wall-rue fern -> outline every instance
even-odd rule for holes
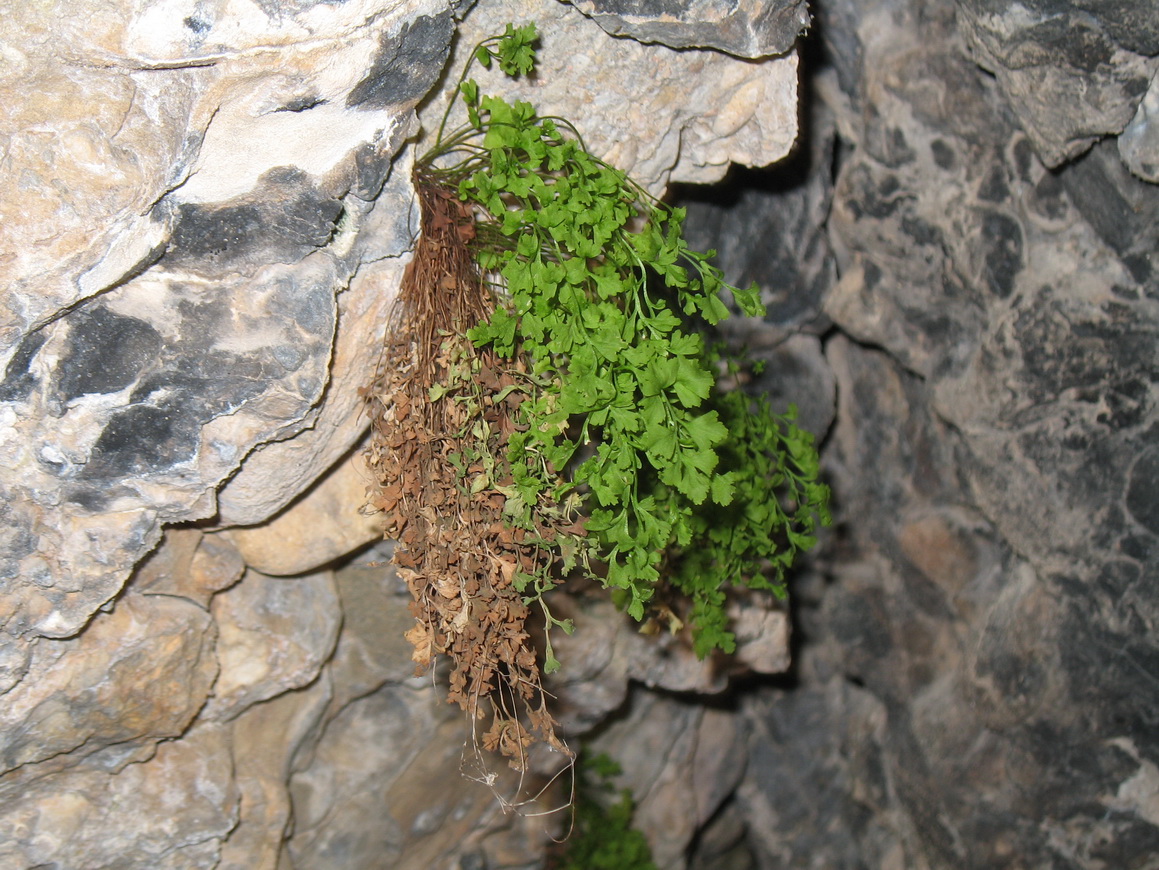
[[[623,173],[590,154],[570,122],[538,115],[531,105],[484,95],[468,74],[474,62],[517,77],[534,69],[536,30],[532,23],[480,42],[460,77],[457,94],[466,110],[467,124],[448,131],[449,106],[432,148],[416,161],[415,180],[423,208],[423,235],[400,294],[396,328],[378,380],[369,391],[377,434],[370,454],[383,482],[376,505],[387,514],[387,534],[401,541],[395,556],[416,600],[415,659],[425,667],[435,652],[449,652],[454,662],[450,696],[477,718],[494,717],[482,743],[519,761],[536,735],[561,748],[542,700],[536,654],[525,625],[530,606],[540,608],[548,629],[542,672],[557,670],[550,629],[573,630],[570,622],[553,617],[544,595],[576,572],[597,579],[636,621],[655,609],[676,630],[687,622],[698,655],[736,647],[724,611],[729,587],[765,588],[783,596],[785,572],[829,516],[812,438],[761,398],[718,388],[718,373],[734,365],[707,346],[701,332],[730,313],[720,296],[726,288],[745,315],[763,314],[757,288],[728,288],[707,254],[689,250],[681,231],[684,212],[657,201]],[[670,601],[657,601],[675,590],[689,602],[678,618]]]

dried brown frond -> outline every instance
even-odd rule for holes
[[[416,625],[407,635],[419,673],[428,668],[436,655],[447,654],[452,662],[448,700],[460,705],[473,721],[491,719],[481,742],[522,769],[530,743],[539,740],[571,755],[557,736],[541,683],[538,656],[526,623],[531,613],[513,582],[517,572],[533,573],[552,557],[522,529],[510,529],[504,515],[505,497],[498,489],[514,485],[506,454],[522,394],[513,391],[497,402],[494,397],[524,370],[521,363],[502,360],[489,351],[478,351],[464,336],[465,331],[490,315],[495,303],[482,280],[470,247],[474,231],[473,215],[452,190],[420,177],[415,180],[423,213],[422,234],[405,275],[382,365],[367,393],[373,432],[366,456],[378,483],[370,495],[371,505],[382,512],[385,537],[398,540],[393,562],[410,589]],[[439,385],[439,395],[432,398],[431,387]]]

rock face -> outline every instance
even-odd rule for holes
[[[795,590],[800,643],[793,687],[760,689],[740,701],[749,727],[749,766],[725,814],[748,832],[731,852],[760,867],[1153,867],[1159,850],[1159,818],[1155,813],[1157,610],[1154,458],[1158,449],[1159,299],[1154,212],[1158,189],[1144,181],[1121,138],[1090,144],[1137,116],[1156,62],[1155,10],[1147,4],[887,3],[819,6],[825,58],[814,79],[824,120],[811,128],[823,140],[834,127],[840,137],[827,224],[829,266],[810,269],[807,256],[782,273],[790,286],[832,267],[840,278],[819,290],[825,359],[837,381],[837,420],[826,451],[839,519],[823,571],[802,575]],[[736,195],[750,243],[731,241],[726,250],[752,250],[766,231],[780,236],[823,177],[792,183]],[[817,252],[812,226],[774,244]],[[719,208],[704,208],[702,220],[719,223]]]
[[[537,20],[544,32],[542,73],[533,84],[489,82],[574,120],[594,149],[659,194],[672,182],[718,179],[732,161],[766,164],[787,154],[796,136],[796,6],[766,20],[743,8],[721,21],[711,9],[664,11],[664,20],[686,34],[671,47],[614,39],[572,7],[546,2],[483,2],[472,11],[441,2],[254,0],[154,3],[125,0],[14,8],[0,24],[0,132],[5,184],[0,192],[0,467],[0,865],[16,867],[315,867],[430,866],[443,861],[534,863],[556,824],[505,817],[491,790],[460,777],[464,722],[436,707],[429,683],[414,684],[405,632],[411,616],[381,553],[349,563],[380,534],[361,509],[367,477],[355,459],[366,425],[358,389],[371,380],[417,223],[407,142],[424,142],[445,92],[439,79],[479,39],[511,20]],[[746,617],[746,668],[783,668],[788,640],[785,615]],[[601,677],[623,698],[631,677],[718,686],[699,666],[667,670],[657,659]],[[776,54],[756,64],[696,47],[699,40],[750,56]]]
[[[604,0],[572,0],[572,4],[614,36],[627,36],[645,43],[659,43],[673,47],[709,47],[747,58],[758,58],[788,52],[810,21],[806,4],[795,0],[780,0],[770,3],[740,2],[718,3],[707,0],[687,0],[683,2]]]
[[[1007,0],[961,0],[957,4],[957,22],[975,60],[995,74],[1002,91],[1045,165],[1052,168],[1082,153],[1104,135],[1121,133],[1134,116],[1159,66],[1159,20],[1145,4],[1083,2],[1079,0],[1033,0],[1029,4]]]
[[[698,663],[677,640],[643,638],[599,601],[560,602],[591,627],[558,644],[566,668],[552,686],[567,735],[618,756],[661,868],[1154,868],[1159,848],[1159,598],[1155,590],[1159,551],[1159,20],[1150,0],[889,0],[820,2],[800,71],[792,43],[804,22],[800,4],[481,1],[477,3],[275,0],[123,3],[15,4],[0,23],[3,186],[0,199],[0,725],[0,866],[17,868],[533,868],[566,822],[558,756],[538,759],[543,781],[489,767],[473,754],[465,722],[411,669],[407,596],[362,505],[360,388],[373,370],[417,224],[406,143],[427,141],[446,102],[445,70],[506,21],[537,20],[544,34],[540,75],[515,84],[481,71],[482,86],[574,120],[591,148],[658,193],[676,187],[694,246],[716,248],[732,281],[761,285],[769,317],[724,333],[767,367],[744,387],[799,406],[802,424],[822,437],[837,523],[794,581],[790,611],[737,600],[738,656]]]
[[[43,94],[42,100],[6,99],[7,173],[24,187],[3,197],[6,240],[0,262],[6,288],[0,394],[0,454],[6,467],[2,613],[5,638],[68,637],[82,628],[98,607],[118,592],[133,566],[159,539],[162,524],[215,517],[225,524],[253,524],[281,508],[349,448],[360,432],[354,392],[374,355],[400,258],[409,248],[409,192],[404,172],[389,178],[392,160],[412,126],[411,109],[437,77],[454,27],[447,9],[367,3],[308,5],[295,13],[243,3],[211,13],[180,2],[175,8],[131,3],[117,16],[100,6],[70,8],[67,26],[30,7],[5,20],[14,61],[5,65],[5,94]],[[295,469],[275,485],[258,458]]]

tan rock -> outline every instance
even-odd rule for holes
[[[365,515],[361,510],[366,501],[366,489],[372,478],[366,468],[360,450],[336,463],[331,471],[284,511],[260,526],[231,529],[220,533],[220,537],[233,544],[251,568],[269,575],[297,575],[318,569],[381,537],[381,524],[377,517]]]
[[[0,803],[0,867],[52,866],[78,868],[114,866],[128,870],[155,870],[159,868],[210,868],[216,866],[223,839],[236,823],[238,795],[233,783],[227,736],[222,726],[198,727],[180,740],[158,745],[156,755],[143,762],[131,763],[113,774],[96,767],[83,767],[37,780],[23,788],[15,799]]]
[[[606,752],[623,766],[623,774],[615,784],[631,789],[637,805],[632,825],[643,832],[650,843],[654,861],[661,868],[683,868],[686,849],[699,828],[708,821],[735,788],[743,773],[747,758],[741,723],[725,711],[708,709],[637,689],[626,717],[613,722],[590,743],[591,752]]]
[[[325,572],[288,579],[271,577],[248,570],[242,581],[214,598],[211,609],[220,637],[217,649],[221,672],[203,716],[207,719],[230,719],[254,704],[307,685],[317,677],[323,665],[333,652],[341,622],[341,612],[332,574]]]
[[[370,551],[371,560],[346,566],[334,572],[342,604],[343,626],[335,652],[327,668],[334,685],[334,697],[331,703],[331,710],[339,709],[354,699],[368,694],[388,682],[404,682],[414,675],[413,648],[403,635],[415,624],[409,608],[411,597],[389,564],[389,553],[378,549]]]
[[[559,595],[551,604],[554,615],[573,618],[577,630],[569,636],[557,631],[552,640],[556,654],[564,667],[549,680],[548,689],[556,698],[554,711],[568,733],[584,733],[625,702],[631,681],[673,692],[718,693],[727,688],[730,676],[743,672],[780,673],[788,669],[790,628],[787,613],[762,598],[735,601],[729,608],[730,621],[737,638],[737,651],[733,657],[715,654],[701,661],[693,651],[687,629],[675,636],[664,629],[645,635],[640,626],[605,598],[575,599]]]
[[[184,597],[206,609],[214,594],[239,580],[245,569],[245,563],[235,547],[220,536],[207,536],[197,528],[169,528],[165,533],[162,543],[139,567],[133,579],[133,587],[138,591]]]
[[[408,180],[398,173],[395,196],[379,197],[380,216],[371,207],[412,120],[411,108],[437,73],[450,20],[438,3],[365,0],[271,16],[249,0],[220,7],[168,6],[80,1],[61,17],[52,7],[26,3],[0,21],[0,136],[5,142],[5,176],[18,182],[0,189],[0,371],[0,462],[7,470],[1,496],[12,537],[0,540],[0,556],[17,567],[0,600],[0,620],[10,635],[71,636],[121,588],[136,562],[156,544],[163,524],[211,517],[218,488],[231,477],[236,485],[222,513],[224,523],[257,523],[283,507],[350,448],[364,427],[356,391],[375,362],[395,274],[382,259],[405,254],[412,235]],[[286,440],[318,424],[305,448],[278,454],[266,473],[238,476],[239,465],[263,443]],[[440,21],[404,74],[392,78],[389,58],[417,20]],[[297,191],[284,198],[276,185],[289,179]],[[335,349],[334,327],[341,316],[346,330]]]
[[[118,602],[112,613],[102,613],[74,640],[41,640],[33,649],[27,676],[4,697],[0,710],[0,759],[5,770],[44,761],[66,753],[88,754],[104,747],[136,741],[152,742],[181,734],[205,702],[218,669],[213,653],[216,632],[207,612],[179,598],[131,594]]]
[[[291,817],[291,804],[288,789],[291,762],[296,752],[312,736],[331,696],[329,681],[322,678],[303,690],[288,692],[270,700],[250,707],[231,723],[233,762],[240,799],[239,820],[222,849],[219,870],[274,870],[278,867]]]
[[[791,664],[790,640],[791,625],[788,613],[783,607],[778,607],[769,599],[754,595],[755,601],[739,601],[729,609],[731,630],[735,633],[737,643],[736,660],[756,673],[769,675],[787,672]]]
[[[493,788],[469,777],[486,773],[474,770],[469,748],[464,746],[464,730],[468,725],[457,711],[444,704],[432,686],[419,684],[419,688],[389,685],[348,705],[329,723],[309,764],[294,774],[291,783],[295,825],[288,847],[294,868],[340,867],[346,870],[373,870],[384,866],[399,870],[428,870],[433,867],[465,866],[482,858],[484,866],[532,866],[541,855],[547,826],[542,818],[523,818],[544,807],[531,802],[506,816],[500,798],[510,799],[519,789],[519,780],[504,762],[496,762]],[[519,856],[517,861],[492,862],[486,848],[500,849],[505,856]],[[506,828],[505,835],[484,845],[481,841],[492,828]]]
[[[383,813],[382,797],[436,732],[440,708],[433,691],[389,686],[346,707],[328,724],[308,765],[293,774],[290,785],[296,826],[288,845],[295,867],[333,866],[354,868],[371,867],[372,856],[383,866],[394,866],[406,834],[397,821]],[[458,773],[447,769],[439,780],[440,786],[454,788]],[[418,795],[410,797],[415,806],[421,802]]]

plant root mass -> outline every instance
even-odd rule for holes
[[[371,506],[383,512],[385,535],[398,541],[393,560],[411,593],[415,626],[407,633],[419,674],[431,667],[436,654],[448,654],[452,663],[448,700],[459,704],[474,720],[491,720],[481,739],[483,748],[500,753],[522,769],[528,747],[536,738],[570,755],[556,735],[541,683],[538,656],[526,623],[532,611],[516,585],[516,576],[545,575],[555,557],[548,543],[561,536],[582,536],[582,523],[557,511],[542,511],[540,524],[527,528],[512,525],[508,502],[514,482],[506,451],[528,376],[525,364],[500,359],[493,351],[477,349],[462,335],[489,315],[495,305],[468,248],[475,227],[471,210],[453,191],[430,181],[418,181],[424,228],[397,300],[393,328],[376,381],[368,392],[373,430],[367,458],[378,479]]]
[[[393,559],[412,596],[416,625],[408,634],[420,672],[444,653],[451,661],[449,696],[472,720],[473,747],[495,751],[523,771],[531,744],[544,743],[572,757],[557,734],[541,678],[558,670],[551,632],[574,630],[570,620],[553,617],[546,595],[574,574],[595,582],[633,620],[656,620],[686,637],[699,656],[737,647],[726,616],[729,590],[762,589],[784,596],[786,572],[830,519],[813,438],[794,424],[795,410],[774,414],[767,397],[721,388],[720,374],[741,369],[704,338],[730,311],[725,298],[750,317],[764,314],[758,286],[730,287],[708,253],[691,250],[682,235],[683,210],[666,206],[617,169],[587,152],[579,132],[564,119],[538,116],[531,104],[484,95],[467,73],[473,63],[519,77],[534,68],[535,25],[512,26],[476,46],[457,85],[467,123],[447,131],[452,99],[430,149],[416,160],[414,179],[421,211],[421,235],[401,285],[380,369],[367,391],[373,432],[367,459],[377,478],[370,505],[383,514],[385,537],[398,540]]]

